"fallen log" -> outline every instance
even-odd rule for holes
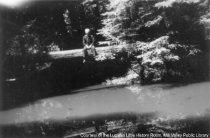
[[[68,58],[72,58],[81,57],[83,56],[82,49],[76,49],[72,50],[58,51],[53,52],[49,52],[49,57],[54,58],[52,59]],[[104,47],[96,47],[96,52],[97,50],[98,55],[102,53],[109,54],[110,52],[110,55],[112,51],[118,51],[122,49],[124,47],[120,46],[108,46]]]

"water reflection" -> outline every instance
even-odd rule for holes
[[[94,131],[90,133],[105,132],[120,134],[124,132],[133,132],[131,133],[142,132],[148,133],[152,132],[156,133],[177,132],[201,132],[209,133],[210,123],[210,94],[209,90],[210,88],[209,81],[205,83],[200,83],[179,87],[168,88],[168,85],[160,85],[140,86],[134,85],[121,88],[119,87],[111,87],[108,89],[100,89],[94,90],[97,86],[86,88],[88,92],[76,92],[78,93],[63,96],[59,96],[38,101],[25,107],[0,112],[1,120],[1,125],[5,131],[5,136],[12,137],[9,132],[13,132],[17,135],[44,137],[61,137],[81,133],[77,131]]]

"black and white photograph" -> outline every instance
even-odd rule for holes
[[[0,0],[0,132],[0,138],[210,138],[210,0]]]

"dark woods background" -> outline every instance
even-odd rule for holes
[[[103,82],[114,77],[119,77],[126,76],[128,71],[133,70],[139,75],[138,80],[142,83],[147,84],[165,82],[195,82],[209,80],[209,69],[210,21],[209,0],[200,0],[196,2],[194,0],[173,2],[170,0],[164,1],[156,0],[74,0],[72,1],[33,1],[18,8],[14,8],[0,7],[1,19],[1,28],[3,36],[2,55],[2,72],[3,104],[3,108],[7,108],[27,100],[32,101],[40,98],[68,93],[67,90],[69,90]],[[47,58],[47,53],[51,51],[68,50],[82,48],[82,38],[85,28],[90,28],[97,41],[96,46],[119,46],[126,47],[119,51],[113,51],[114,60],[107,57],[92,65],[82,65],[82,58],[70,59],[63,59],[55,60]]]
[[[92,29],[94,34],[101,25],[101,18],[100,14],[105,11],[104,7],[96,7],[99,2],[94,2],[95,7],[89,7],[89,5],[85,3],[82,3],[82,0],[74,1],[44,1],[32,2],[23,6],[19,8],[14,8],[14,9],[2,7],[2,14],[4,34],[5,39],[5,44],[11,45],[12,41],[19,41],[15,43],[22,45],[26,44],[24,38],[31,40],[27,44],[36,44],[43,47],[47,45],[55,44],[60,46],[58,47],[63,50],[67,49],[80,48],[82,47],[81,42],[81,38],[84,33],[84,29],[88,27]]]

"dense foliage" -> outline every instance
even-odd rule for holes
[[[99,33],[103,35],[111,43],[128,47],[127,52],[135,58],[131,61],[136,63],[131,66],[138,66],[138,70],[144,70],[139,74],[142,79],[142,82],[148,82],[184,80],[184,81],[188,80],[192,81],[207,78],[209,78],[208,74],[209,64],[209,23],[209,0],[199,0],[195,1],[191,0],[182,0],[178,1],[170,0],[163,1],[151,0],[144,1],[138,0],[109,0],[109,4],[107,7],[107,12],[103,13],[104,19],[102,20],[103,28],[99,29]]]

